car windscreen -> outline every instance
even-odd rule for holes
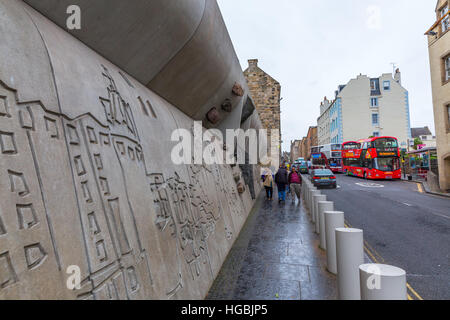
[[[326,169],[316,169],[318,170],[314,170],[314,175],[317,176],[324,176],[333,175],[333,174],[330,170]]]

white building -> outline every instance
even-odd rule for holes
[[[411,137],[409,103],[409,93],[401,84],[401,72],[397,70],[394,77],[389,73],[377,78],[370,78],[365,75],[360,75],[355,79],[350,80],[347,85],[341,85],[336,92],[335,100],[331,103],[327,109],[321,107],[321,115],[318,120],[318,125],[324,139],[319,141],[327,142],[329,133],[329,143],[342,143],[346,141],[353,141],[374,136],[392,136],[398,138],[401,148],[407,150],[408,142]]]
[[[411,128],[411,135],[412,137],[410,141],[410,147],[414,147],[414,138],[418,138],[422,141],[422,145],[419,146],[419,148],[423,148],[428,147],[428,148],[432,147],[436,148],[436,137],[432,135],[432,134],[428,127],[426,126],[427,127],[419,128]]]
[[[318,144],[321,145],[329,144],[331,143],[330,132],[330,123],[329,114],[331,102],[325,97],[323,102],[321,102],[320,109],[320,114],[321,114],[317,121],[318,123]]]

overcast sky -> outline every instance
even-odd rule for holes
[[[318,1],[294,0],[218,0],[223,15],[243,70],[248,67],[247,59],[259,58],[259,66],[282,84],[282,118],[283,151],[289,151],[291,139],[300,139],[306,135],[309,126],[316,125],[319,114],[319,106],[324,97],[332,98],[339,84],[344,84],[361,73],[373,77],[393,71],[391,63],[395,62],[402,72],[402,85],[410,91],[411,127],[428,125],[434,134],[434,124],[427,40],[423,33],[435,22],[435,12],[436,0],[328,0]]]

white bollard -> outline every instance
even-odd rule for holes
[[[310,213],[312,222],[315,223],[314,208],[314,196],[322,194],[321,193],[319,190],[315,189],[316,190],[312,190],[310,194]]]
[[[324,211],[325,219],[326,242],[327,254],[327,270],[333,274],[337,274],[336,249],[335,229],[344,227],[344,212],[336,211]]]
[[[361,295],[361,300],[407,300],[406,273],[403,269],[389,265],[379,264],[364,264],[359,267]]]
[[[321,201],[326,201],[327,199],[326,195],[318,194],[320,195],[314,195],[313,198],[313,212],[315,219],[316,223],[315,224],[315,233],[318,234],[319,234],[320,230],[319,219],[318,203]]]
[[[335,230],[336,236],[336,246],[338,295],[340,300],[361,300],[361,295],[359,269],[360,265],[364,264],[364,254],[363,231],[364,230],[351,228],[338,228]]]
[[[310,185],[309,184],[308,189],[307,196],[308,194],[307,203],[308,212],[310,215],[311,211],[311,195],[312,191],[316,190]]]
[[[334,203],[330,201],[319,201],[318,204],[318,209],[319,215],[318,213],[319,223],[320,243],[320,248],[326,250],[326,241],[325,220],[325,214],[323,214],[327,211],[334,211]]]
[[[308,209],[308,205],[307,201],[308,203],[309,191],[309,186],[307,182],[308,181],[304,181],[306,182],[305,184],[304,197],[305,203],[304,201],[305,209]]]

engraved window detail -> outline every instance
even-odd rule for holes
[[[2,219],[1,212],[0,210],[0,236],[5,235],[7,232],[4,224]]]
[[[135,152],[134,148],[130,147],[128,147],[128,152],[130,159],[134,161],[136,158]]]
[[[48,255],[40,243],[36,244],[30,245],[25,247],[25,256],[28,268],[30,270],[34,269],[42,265]]]
[[[17,282],[18,280],[17,276],[13,267],[13,266],[9,253],[10,252],[0,253],[0,289],[3,289]]]
[[[94,161],[96,166],[98,170],[102,170],[103,168],[103,164],[102,159],[100,154],[94,154]]]
[[[101,240],[97,242],[96,245],[97,256],[101,263],[107,260],[107,254],[104,240]]]
[[[141,97],[138,97],[138,99],[142,108],[143,112],[146,116],[150,116],[149,115],[148,111]]]
[[[120,141],[119,140],[116,144],[119,152],[123,155],[125,155],[126,152],[125,149],[124,143]]]
[[[49,133],[51,137],[52,138],[59,139],[59,136],[57,123],[55,119],[52,119],[48,117],[44,117],[46,129]]]
[[[89,214],[88,215],[89,226],[91,233],[95,235],[100,233],[100,231],[101,231],[99,226],[94,212],[93,212]]]
[[[130,287],[131,292],[134,292],[138,290],[139,288],[139,284],[135,268],[133,267],[129,267],[127,270],[127,274],[129,289]]]
[[[67,126],[69,139],[69,143],[73,145],[79,145],[80,141],[80,139],[77,131],[75,127],[69,124]]]
[[[85,166],[84,165],[82,160],[81,155],[74,157],[74,159],[75,169],[78,175],[78,176],[82,176],[86,174]]]
[[[141,150],[138,148],[136,148],[136,153],[138,161],[142,161],[143,159],[143,154],[142,150]]]
[[[17,193],[20,197],[24,197],[30,193],[26,182],[23,174],[9,170],[8,171],[11,188],[11,192]]]
[[[153,107],[149,101],[147,99],[147,105],[153,117],[154,118],[156,119],[157,117]]]
[[[22,128],[27,129],[34,130],[34,120],[32,112],[30,108],[28,106],[26,110],[21,110],[19,111],[19,115],[20,123]]]
[[[87,203],[91,203],[93,202],[91,194],[89,189],[88,182],[89,181],[85,181],[81,183],[83,195],[84,198]]]
[[[115,234],[117,235],[122,254],[128,254],[131,250],[129,243],[123,224],[121,216],[120,211],[119,199],[114,199],[112,200],[108,200],[109,204],[109,216],[115,230]]]
[[[2,154],[6,154],[10,155],[17,154],[17,149],[14,137],[14,133],[12,133],[4,132],[0,131],[0,150]]]
[[[100,133],[100,138],[103,145],[108,145],[110,144],[110,140],[109,135],[104,133]]]
[[[151,103],[147,100],[146,99],[145,104],[142,98],[140,97],[139,97],[138,98],[139,101],[144,114],[147,116],[151,116],[156,119],[157,117],[157,116]]]
[[[100,186],[103,193],[106,196],[110,195],[110,190],[109,185],[107,179],[108,178],[101,177],[99,178],[100,182]]]
[[[9,113],[9,110],[7,98],[4,96],[0,96],[0,117],[11,117]]]
[[[90,144],[91,143],[96,144],[98,143],[97,136],[95,132],[94,128],[90,127],[87,127],[87,131]]]
[[[25,230],[30,229],[34,226],[38,224],[38,221],[37,216],[32,204],[20,205],[19,203],[16,207],[17,211],[19,228],[21,230]]]

